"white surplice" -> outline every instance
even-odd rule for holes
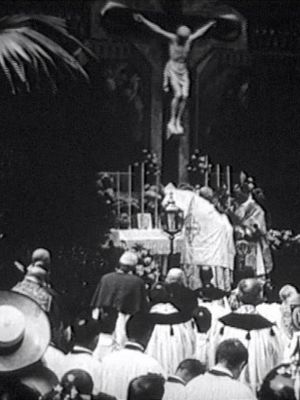
[[[212,370],[191,380],[185,387],[185,399],[188,400],[254,400],[257,398],[246,385],[234,379],[230,371],[220,366],[215,366]]]
[[[171,325],[167,324],[156,324],[146,350],[147,353],[159,361],[159,362],[168,374],[174,374],[180,362],[187,358],[191,358],[195,351],[196,340],[194,326],[192,320]],[[159,303],[151,308],[150,313],[155,313],[168,316],[169,314],[178,313],[178,309],[169,303]]]
[[[170,376],[165,383],[165,390],[163,398],[163,400],[184,400],[185,398],[185,382],[177,376]]]
[[[54,346],[55,345],[50,344],[47,349],[43,356],[42,360],[45,366],[55,373],[59,380],[60,380],[64,371],[63,367],[66,355],[60,350]]]
[[[113,352],[105,357],[103,359],[101,365],[101,392],[114,396],[119,400],[126,400],[127,396],[128,386],[131,380],[139,376],[150,373],[162,374],[166,379],[166,374],[161,365],[152,357],[144,353],[143,347],[136,343],[128,342],[123,349]]]
[[[63,363],[61,368],[62,372],[62,375],[69,371],[73,369],[81,369],[89,373],[94,383],[93,394],[98,394],[100,391],[101,367],[101,363],[94,357],[92,351],[84,347],[75,345],[71,353],[66,355]]]
[[[244,329],[225,325],[221,322],[219,322],[212,333],[210,339],[209,357],[210,363],[213,363],[215,359],[215,354],[218,344],[227,339],[239,339],[247,349],[249,354],[248,363],[242,372],[240,377],[240,381],[251,386],[254,393],[257,389],[261,384],[266,374],[277,365],[281,363],[283,359],[283,355],[284,345],[281,333],[278,327],[275,325],[271,327],[260,329],[255,329],[248,331]],[[235,312],[242,314],[258,314],[255,307],[250,305],[243,305]]]
[[[197,328],[195,325],[196,339],[195,353],[193,354],[193,358],[195,358],[202,362],[203,364],[213,366],[215,360],[209,360],[210,354],[208,350],[211,333],[216,331],[216,326],[218,323],[218,319],[222,317],[230,312],[230,308],[226,298],[219,300],[208,301],[204,302],[199,299],[198,301],[198,305],[206,308],[211,314],[211,326],[208,332],[204,333],[198,332]]]

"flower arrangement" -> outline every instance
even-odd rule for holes
[[[146,249],[143,245],[135,244],[132,249],[137,253],[139,261],[136,267],[136,275],[137,275],[144,280],[147,289],[150,289],[159,279],[160,273],[158,265],[155,260],[153,255],[151,254],[150,250]]]
[[[273,251],[274,250],[278,250],[283,248],[292,247],[298,247],[300,244],[300,234],[295,235],[292,230],[283,230],[279,231],[279,230],[270,229],[267,233],[267,240]]]

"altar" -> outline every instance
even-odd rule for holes
[[[160,271],[163,276],[167,275],[168,265],[168,257],[171,253],[171,245],[169,237],[163,230],[157,228],[155,229],[110,229],[110,236],[115,247],[122,248],[127,248],[129,249],[137,245],[141,246],[150,251],[156,261],[160,266]],[[173,254],[181,253],[183,246],[183,236],[179,235],[174,238]]]
[[[199,266],[210,266],[213,271],[213,283],[218,287],[225,289],[230,288],[232,281],[232,273],[234,265],[235,249],[233,237],[233,228],[225,214],[219,212],[211,202],[200,196],[194,191],[176,188],[173,184],[169,184],[159,191],[160,181],[160,174],[155,174],[154,178],[157,184],[151,186],[145,191],[145,178],[150,176],[146,174],[146,162],[142,161],[140,167],[140,185],[136,185],[137,174],[132,174],[132,166],[130,166],[127,173],[109,174],[116,178],[116,184],[111,183],[112,188],[116,187],[116,222],[115,227],[110,229],[110,241],[116,249],[135,249],[142,254],[143,250],[148,251],[151,255],[156,270],[163,276],[167,275],[168,268],[181,266],[185,271],[188,286],[194,289],[201,287],[199,272]],[[102,172],[102,180],[108,180],[109,173]],[[229,172],[227,173],[227,183],[230,188]],[[218,178],[222,177],[218,173]]]
[[[151,251],[152,254],[157,255],[169,255],[171,250],[170,245],[170,240],[168,235],[162,230],[157,228],[158,229],[111,229],[110,231],[112,240],[115,247],[127,248],[131,248],[138,244]],[[181,235],[175,237],[174,242],[174,253],[181,253],[183,245],[183,238]]]

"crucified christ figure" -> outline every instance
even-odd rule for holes
[[[179,26],[175,33],[166,31],[156,24],[146,19],[143,15],[137,13],[133,15],[135,21],[142,23],[155,32],[161,35],[169,40],[169,60],[166,65],[164,71],[163,89],[168,93],[170,86],[174,95],[171,104],[171,116],[167,127],[168,129],[168,136],[175,134],[179,135],[183,134],[182,118],[189,92],[190,80],[186,63],[191,47],[193,41],[202,36],[217,22],[213,20],[207,23],[193,33],[191,31],[187,26]]]

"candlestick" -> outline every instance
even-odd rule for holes
[[[228,194],[231,194],[231,181],[230,177],[231,179],[230,172],[230,165],[227,165],[226,168],[226,182],[227,190]]]
[[[155,210],[154,221],[154,225],[155,229],[158,228],[158,197],[159,193],[160,177],[160,173],[161,172],[157,171],[156,176],[156,183],[157,191],[157,196],[155,198]]]
[[[117,213],[118,221],[120,221],[121,212],[120,195],[120,173],[118,170],[116,177],[117,194]]]
[[[216,167],[216,189],[219,189],[220,187],[220,164],[217,164]]]
[[[131,229],[131,224],[132,216],[131,212],[132,202],[132,167],[133,166],[129,165],[128,170],[128,213],[129,225],[129,229]]]
[[[208,166],[208,157],[206,154],[205,159],[205,169],[204,182],[204,186],[206,186],[207,188],[208,184],[209,175]]]
[[[144,217],[144,195],[145,177],[145,165],[143,161],[141,164],[141,207],[142,221]]]

